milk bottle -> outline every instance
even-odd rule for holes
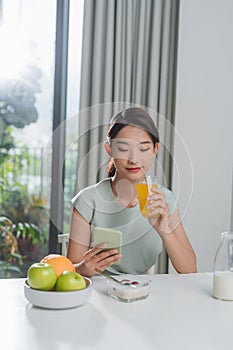
[[[217,249],[214,259],[213,285],[213,296],[218,299],[223,300],[233,300],[233,232],[222,232],[220,238],[220,243]]]

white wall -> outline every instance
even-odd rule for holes
[[[176,135],[174,159],[178,167],[174,169],[173,182],[173,191],[178,194],[181,212],[186,213],[188,198],[193,182],[193,191],[191,201],[183,221],[187,233],[196,252],[199,272],[212,270],[213,258],[219,239],[220,232],[230,230],[232,205],[233,140],[233,0],[181,0],[180,27],[178,61],[178,73],[176,119],[176,129],[183,139],[183,144]],[[188,155],[184,152],[184,144],[186,145],[191,159],[192,169],[189,160]]]

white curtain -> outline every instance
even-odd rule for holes
[[[106,176],[107,162],[107,156],[102,148],[104,142],[109,120],[112,114],[126,107],[133,105],[139,105],[145,107],[155,118],[159,129],[161,141],[160,150],[154,170],[162,183],[169,187],[171,176],[171,162],[170,151],[173,141],[171,124],[172,126],[174,116],[176,65],[179,0],[85,0],[81,79],[81,93],[80,97],[78,173],[77,189],[89,185]]]

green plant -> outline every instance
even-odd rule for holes
[[[19,249],[22,255],[32,260],[41,258],[46,248],[47,237],[48,233],[48,217],[41,198],[40,195],[33,194],[29,194],[28,188],[28,184],[23,184],[16,180],[16,181],[10,177],[6,177],[0,181],[0,211],[1,215],[7,217],[13,223],[11,226],[12,232],[17,240]],[[16,165],[15,168],[16,175],[21,172]],[[11,174],[11,169],[8,173]]]
[[[13,223],[8,218],[4,217],[0,217],[0,277],[3,278],[18,276],[22,273],[20,267],[22,264],[22,257],[18,250],[17,240],[13,234],[13,228],[14,230]]]
[[[9,181],[5,180],[2,187],[0,203],[0,207],[1,213],[8,217],[10,217],[13,222],[19,222],[20,220],[24,220],[30,204],[30,200],[29,195],[27,189],[27,185],[21,185],[18,181],[11,183]]]
[[[21,78],[2,80],[0,84],[0,148],[4,148],[8,150],[15,144],[11,133],[13,128],[9,129],[9,126],[13,126],[17,128],[23,128],[31,123],[35,123],[38,118],[38,113],[36,107],[36,99],[35,95],[40,92],[40,88],[39,81],[42,75],[42,70],[33,62],[26,65],[20,77]]]
[[[21,227],[20,234],[18,238],[21,237],[26,238],[24,237],[32,238],[33,243],[38,243],[45,244],[46,238],[45,240],[47,229],[48,223],[48,219],[41,196],[34,194],[29,194],[28,188],[28,184],[23,184],[18,181],[9,180],[5,178],[0,180],[0,214],[8,218],[17,225],[21,225],[22,221],[28,223],[32,226],[38,227],[40,234],[38,234],[37,230],[26,230],[26,227]]]
[[[12,79],[2,79],[0,83],[0,213],[1,217],[0,226],[0,277],[2,273],[8,276],[14,273],[20,273],[27,261],[25,260],[36,259],[43,255],[40,251],[45,248],[47,225],[44,208],[40,205],[40,196],[30,192],[28,187],[27,180],[25,182],[25,175],[37,176],[32,171],[30,167],[32,160],[32,155],[28,153],[28,148],[25,144],[17,147],[15,139],[15,131],[37,121],[38,117],[38,112],[36,106],[36,96],[40,91],[40,80],[42,76],[42,71],[38,66],[32,51],[32,60],[25,65],[20,77],[16,77]],[[37,159],[37,164],[40,160],[41,159]]]
[[[38,113],[36,107],[36,94],[40,92],[40,88],[39,81],[42,75],[42,70],[33,62],[29,62],[25,67],[20,78],[13,79],[1,80],[0,85],[0,167],[9,165],[9,162],[4,162],[13,158],[9,151],[15,147],[14,132],[17,128],[21,129],[28,125],[37,121],[38,117]],[[5,168],[5,175],[9,174],[10,168],[7,172]]]
[[[19,275],[24,276],[28,264],[29,266],[32,260],[41,258],[42,254],[38,257],[38,247],[40,247],[46,243],[46,239],[44,235],[39,228],[35,224],[26,222],[20,222],[16,224],[12,222],[9,218],[2,216],[0,219],[0,276],[3,275],[6,277],[12,277],[12,273],[13,274],[17,273]],[[25,267],[23,268],[25,261],[27,261]],[[25,250],[26,252],[29,255],[25,255]],[[26,249],[24,248],[26,243]]]

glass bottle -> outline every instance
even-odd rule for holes
[[[213,297],[222,300],[233,300],[233,232],[223,232],[220,236],[220,242],[215,255],[214,260],[213,283]]]

